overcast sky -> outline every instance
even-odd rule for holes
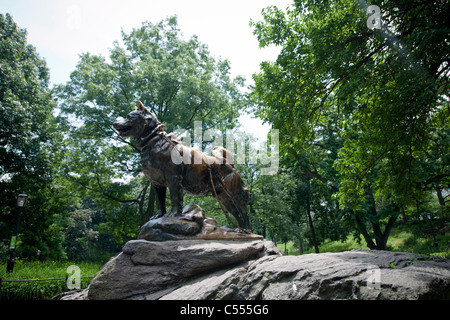
[[[257,40],[249,26],[250,19],[257,21],[261,20],[261,9],[274,4],[283,10],[294,0],[159,0],[76,0],[0,0],[0,13],[11,13],[15,22],[22,28],[26,28],[28,33],[28,42],[37,48],[38,53],[47,61],[52,84],[65,83],[77,64],[79,54],[87,52],[108,57],[113,41],[121,39],[121,29],[128,33],[134,28],[140,27],[143,21],[158,22],[169,16],[177,14],[179,27],[186,38],[197,35],[200,41],[208,46],[213,56],[228,59],[231,63],[231,76],[243,75],[247,80],[247,85],[253,83],[250,76],[259,70],[259,64],[266,60],[275,60],[280,49],[274,47],[263,49],[259,49]],[[259,122],[252,122],[252,131],[258,132],[263,129]],[[245,121],[248,128],[251,121],[247,117]]]

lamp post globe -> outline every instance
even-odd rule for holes
[[[17,196],[17,206],[20,208],[24,208],[26,205],[28,201],[28,195],[23,193]]]

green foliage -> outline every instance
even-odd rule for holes
[[[199,120],[203,122],[203,129],[214,128],[223,130],[234,127],[240,110],[244,107],[244,99],[238,88],[243,85],[243,79],[239,77],[233,80],[229,76],[229,61],[215,60],[210,54],[206,45],[200,43],[195,36],[188,40],[183,40],[175,16],[155,24],[144,22],[141,27],[134,29],[128,34],[122,32],[122,44],[114,42],[109,59],[87,53],[81,55],[80,60],[68,83],[57,87],[55,91],[60,103],[59,127],[67,136],[64,142],[65,153],[59,172],[69,183],[71,189],[81,198],[89,197],[95,200],[95,204],[106,211],[107,221],[102,223],[98,229],[101,233],[111,232],[114,240],[120,243],[137,235],[138,229],[155,211],[155,199],[152,195],[153,190],[148,181],[138,176],[140,172],[140,156],[133,140],[115,139],[117,134],[111,124],[119,118],[126,116],[140,99],[165,125],[168,132],[178,128],[192,129],[194,121]]]
[[[19,282],[2,282],[0,294],[0,300],[46,300],[50,299],[58,294],[69,290],[67,287],[65,279],[67,272],[67,268],[71,265],[77,265],[80,269],[80,277],[91,276],[95,276],[100,269],[102,265],[93,263],[79,262],[61,262],[49,261],[47,262],[19,260],[15,264],[13,273],[6,273],[6,263],[0,263],[0,277],[4,280],[46,279],[55,278],[64,278],[62,280]],[[89,284],[92,278],[81,279],[80,289],[85,289]]]
[[[96,240],[98,236],[98,231],[94,231],[91,227],[92,221],[92,212],[88,209],[79,209],[69,213],[68,224],[65,230],[65,237],[64,241],[65,249],[69,259],[71,260],[82,257],[88,255],[89,243]]]
[[[60,211],[63,200],[58,198],[53,181],[54,170],[52,166],[53,162],[58,160],[60,155],[58,146],[61,136],[59,132],[55,132],[55,124],[52,111],[56,106],[49,88],[49,71],[44,60],[36,53],[35,47],[27,43],[26,31],[18,27],[9,14],[0,14],[0,204],[0,238],[4,245],[8,245],[16,220],[16,195],[26,192],[31,200],[23,212],[19,238],[21,246],[18,250],[27,256],[39,249],[55,258],[64,256],[61,246],[61,232],[54,223],[55,213]]]
[[[324,239],[319,245],[319,250],[321,253],[328,252],[338,252],[349,251],[354,249],[363,250],[367,250],[367,246],[351,236],[347,236],[346,239],[340,240],[336,240]],[[299,255],[299,250],[297,242],[286,242],[286,248],[288,251],[288,255]],[[306,254],[315,253],[313,246],[305,242],[302,254]],[[278,247],[284,254],[285,250],[285,244],[278,244]]]
[[[295,180],[290,177],[287,172],[281,172],[274,176],[260,175],[255,183],[253,187],[251,198],[252,204],[252,220],[255,230],[261,233],[267,232],[268,236],[276,241],[279,239],[289,239],[296,235],[296,227],[291,218],[295,215],[290,204],[290,191],[294,186]]]
[[[417,222],[401,223],[397,223],[390,236],[387,245],[388,249],[393,251],[408,252],[441,257],[450,258],[450,247],[449,245],[450,233],[444,230],[440,231],[439,226],[446,224],[435,220],[436,236],[438,247],[434,247],[434,240],[429,226],[425,232],[419,226]],[[348,235],[345,239],[339,240],[335,240],[325,239],[319,246],[321,252],[338,252],[347,251],[355,249],[362,250],[366,250],[367,246],[361,242],[358,238]],[[298,255],[298,248],[297,243],[289,242],[286,245],[289,255]],[[303,254],[314,253],[314,248],[310,245],[305,245]],[[284,252],[285,244],[278,244],[278,248]]]
[[[390,250],[397,251],[411,252],[414,253],[450,258],[450,234],[448,231],[448,224],[444,221],[435,219],[433,222],[433,230],[428,222],[424,221],[421,225],[415,221],[406,223],[399,223],[393,231],[388,243]],[[433,232],[435,232],[436,240],[439,246],[435,246],[434,241]]]
[[[381,30],[369,30],[366,25],[367,15],[355,0],[329,2],[296,1],[294,8],[285,14],[275,7],[267,9],[264,13],[265,22],[253,23],[255,34],[259,37],[261,47],[271,43],[282,45],[283,49],[275,64],[262,64],[262,73],[255,75],[255,92],[259,102],[258,112],[263,118],[271,119],[275,126],[288,131],[293,145],[300,149],[306,141],[314,138],[316,128],[328,110],[336,111],[338,127],[346,139],[335,165],[342,177],[339,196],[343,206],[357,206],[364,194],[366,186],[376,184],[380,193],[390,193],[402,199],[410,197],[418,181],[415,172],[415,159],[420,157],[421,152],[428,149],[432,141],[432,134],[436,132],[438,119],[449,119],[449,104],[443,95],[448,93],[448,76],[444,62],[449,49],[445,39],[449,29],[444,28],[447,6],[427,3],[413,4],[403,1],[386,1],[381,4],[385,24]],[[373,181],[370,176],[371,171],[378,165],[379,172]],[[439,48],[433,51],[432,46]]]
[[[193,128],[194,121],[202,120],[203,130],[213,128],[223,131],[236,127],[239,112],[252,103],[256,114],[280,131],[280,172],[274,176],[261,175],[259,165],[237,165],[250,192],[248,210],[254,231],[274,241],[288,244],[290,252],[337,251],[363,247],[362,238],[370,249],[389,249],[448,256],[448,200],[450,147],[449,58],[449,7],[445,1],[374,0],[371,4],[381,7],[382,29],[368,29],[365,2],[349,0],[296,0],[285,12],[273,6],[263,10],[263,21],[250,23],[261,47],[275,44],[282,48],[276,62],[263,62],[250,92],[251,102],[240,91],[244,80],[240,77],[231,80],[229,61],[212,58],[207,47],[194,36],[187,40],[183,38],[175,16],[155,24],[146,22],[114,43],[108,58],[84,52],[67,83],[48,90],[49,72],[44,61],[26,41],[26,31],[18,28],[9,14],[0,16],[0,256],[7,259],[11,234],[16,221],[15,196],[23,191],[31,197],[22,214],[16,253],[18,257],[35,257],[38,249],[45,258],[60,260],[106,260],[120,249],[126,241],[136,238],[140,227],[155,211],[154,189],[140,173],[140,157],[134,141],[116,137],[112,122],[128,114],[140,99],[166,126],[168,131]],[[198,204],[221,225],[230,225],[214,197],[195,197],[187,195],[184,202]],[[41,298],[61,289],[61,285],[39,282],[12,289],[25,297]],[[436,249],[427,222],[419,219],[429,211],[440,220],[436,238],[440,245]],[[44,265],[29,265],[36,270]]]
[[[273,6],[263,10],[264,21],[250,23],[262,47],[274,44],[283,47],[276,61],[261,63],[261,72],[253,76],[255,83],[253,94],[257,114],[280,129],[283,149],[291,162],[294,158],[305,173],[325,183],[333,183],[336,189],[330,188],[343,210],[347,210],[350,218],[355,220],[358,228],[371,248],[384,249],[392,226],[402,207],[416,201],[425,193],[443,188],[449,184],[448,157],[449,90],[448,27],[449,7],[444,0],[439,2],[393,0],[372,2],[381,8],[382,29],[368,29],[366,7],[357,1],[349,0],[324,1],[298,0],[285,12]],[[321,163],[320,158],[313,157],[317,140],[321,138],[321,128],[328,127],[333,129],[336,135],[336,157],[329,157],[332,163]],[[330,164],[336,172],[330,171]]]
[[[0,101],[1,105],[0,112],[0,179],[3,195],[5,188],[5,183],[15,178],[14,183],[19,183],[17,176],[25,176],[36,179],[45,179],[48,174],[48,161],[42,145],[50,140],[50,132],[48,126],[51,116],[51,111],[55,104],[52,100],[48,86],[49,74],[44,60],[40,58],[34,47],[26,43],[26,31],[18,28],[9,14],[0,14]]]

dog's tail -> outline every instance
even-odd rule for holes
[[[211,165],[208,165],[210,180],[215,197],[217,200],[228,221],[237,228],[241,229],[240,228],[240,227],[236,225],[228,215],[227,210],[225,210],[218,196],[212,176]]]
[[[231,172],[223,180],[220,176],[218,180],[221,183],[219,195],[213,180],[211,165],[208,166],[211,185],[212,185],[213,192],[222,210],[230,223],[244,233],[251,231],[251,228],[248,217],[246,207],[249,197],[248,191],[238,173],[233,167]],[[238,225],[235,224],[227,213],[231,213],[236,218]],[[238,194],[234,194],[228,187],[235,190],[239,190]],[[239,186],[235,185],[237,183],[241,184]]]

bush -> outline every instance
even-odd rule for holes
[[[0,261],[5,260],[9,258],[9,246],[2,242],[0,242]]]

